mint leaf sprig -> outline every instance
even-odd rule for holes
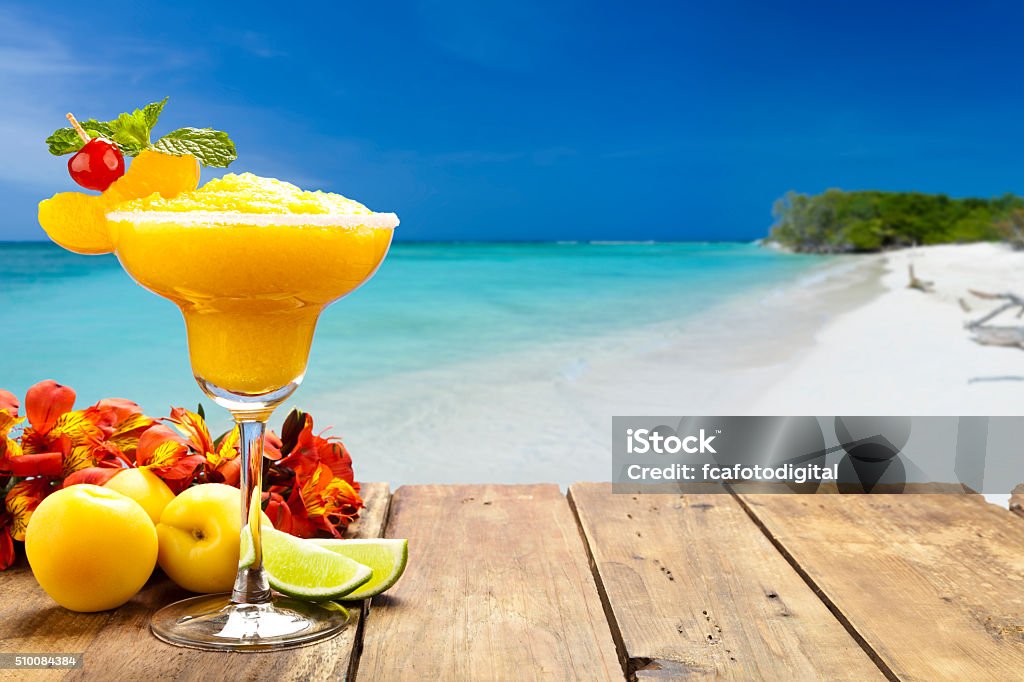
[[[195,128],[187,127],[170,132],[162,137],[153,144],[153,148],[162,152],[179,156],[186,155],[191,155],[199,159],[206,166],[226,168],[237,156],[234,144],[225,132],[215,130],[207,128]]]
[[[91,119],[81,122],[81,126],[90,137],[105,137],[115,143],[124,155],[134,157],[147,148],[178,156],[191,155],[198,159],[204,166],[225,168],[238,157],[234,144],[226,133],[208,128],[182,128],[166,134],[155,142],[151,142],[151,134],[167,101],[166,96],[163,100],[149,104],[130,113],[122,113],[114,120],[103,122]],[[65,127],[57,130],[45,140],[51,155],[60,156],[76,152],[85,144],[73,127]]]

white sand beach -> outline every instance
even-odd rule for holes
[[[620,330],[614,335],[397,376],[344,394],[320,396],[308,408],[339,415],[340,434],[355,454],[360,478],[398,483],[440,482],[608,480],[611,415],[960,414],[1014,415],[1024,403],[1024,350],[978,346],[963,327],[964,322],[993,308],[997,303],[970,298],[968,289],[1024,292],[1024,254],[992,243],[919,248],[880,255],[841,257],[795,284],[745,295],[700,316],[653,327]],[[907,264],[914,263],[918,277],[935,282],[933,294],[908,288]],[[966,314],[957,301],[965,298],[974,310]]]
[[[885,270],[880,279],[886,290],[863,305],[843,314],[816,333],[814,346],[805,354],[789,359],[785,376],[748,405],[744,411],[760,415],[782,410],[795,414],[861,414],[1018,415],[1024,402],[1024,350],[982,346],[972,341],[963,324],[997,307],[999,301],[985,301],[969,295],[969,289],[991,292],[1024,292],[1024,254],[990,242],[970,245],[936,246],[904,250],[881,256]],[[934,282],[934,293],[926,293],[908,287],[910,263],[920,279]],[[1006,313],[994,323],[1024,325]],[[969,313],[961,309],[960,298],[972,309]]]

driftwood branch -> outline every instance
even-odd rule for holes
[[[974,335],[974,340],[979,344],[992,346],[1013,347],[1024,349],[1024,327],[980,327],[971,330]]]
[[[990,320],[1009,310],[1016,308],[1020,308],[1017,315],[1018,319],[1024,312],[1024,298],[1011,293],[992,294],[975,290],[968,290],[972,295],[978,298],[986,300],[1001,300],[1005,301],[1002,305],[982,317],[978,319],[967,323],[967,328],[972,329],[983,325]]]
[[[1024,327],[1000,326],[986,324],[1001,314],[1018,308],[1016,317],[1020,318],[1024,313],[1024,298],[1012,293],[1002,293],[998,294],[969,290],[972,295],[983,300],[998,300],[1005,301],[1001,305],[978,319],[968,322],[964,325],[974,336],[974,340],[983,345],[1024,348]]]
[[[913,264],[909,264],[908,269],[909,279],[908,288],[916,289],[926,293],[930,293],[934,291],[934,282],[919,279],[916,275]]]

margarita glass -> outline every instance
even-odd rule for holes
[[[240,432],[242,553],[232,594],[194,597],[169,605],[154,615],[151,627],[157,637],[178,645],[221,650],[268,650],[303,644],[334,635],[347,625],[348,613],[339,606],[315,604],[272,595],[263,566],[260,523],[263,444],[266,422],[272,411],[294,391],[302,381],[318,316],[327,305],[354,290],[372,276],[385,256],[398,220],[394,214],[374,213],[343,196],[302,191],[286,183],[245,174],[228,176],[170,200],[152,197],[123,204],[107,215],[116,254],[127,273],[140,285],[178,304],[184,316],[193,373],[202,390],[232,414]]]

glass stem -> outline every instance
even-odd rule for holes
[[[240,435],[239,444],[240,450],[241,528],[242,550],[244,555],[246,545],[251,541],[253,561],[244,566],[240,564],[232,594],[232,602],[237,603],[257,604],[271,602],[271,592],[263,565],[261,528],[262,476],[264,437],[266,424],[265,419],[242,418],[238,416],[236,420]]]

